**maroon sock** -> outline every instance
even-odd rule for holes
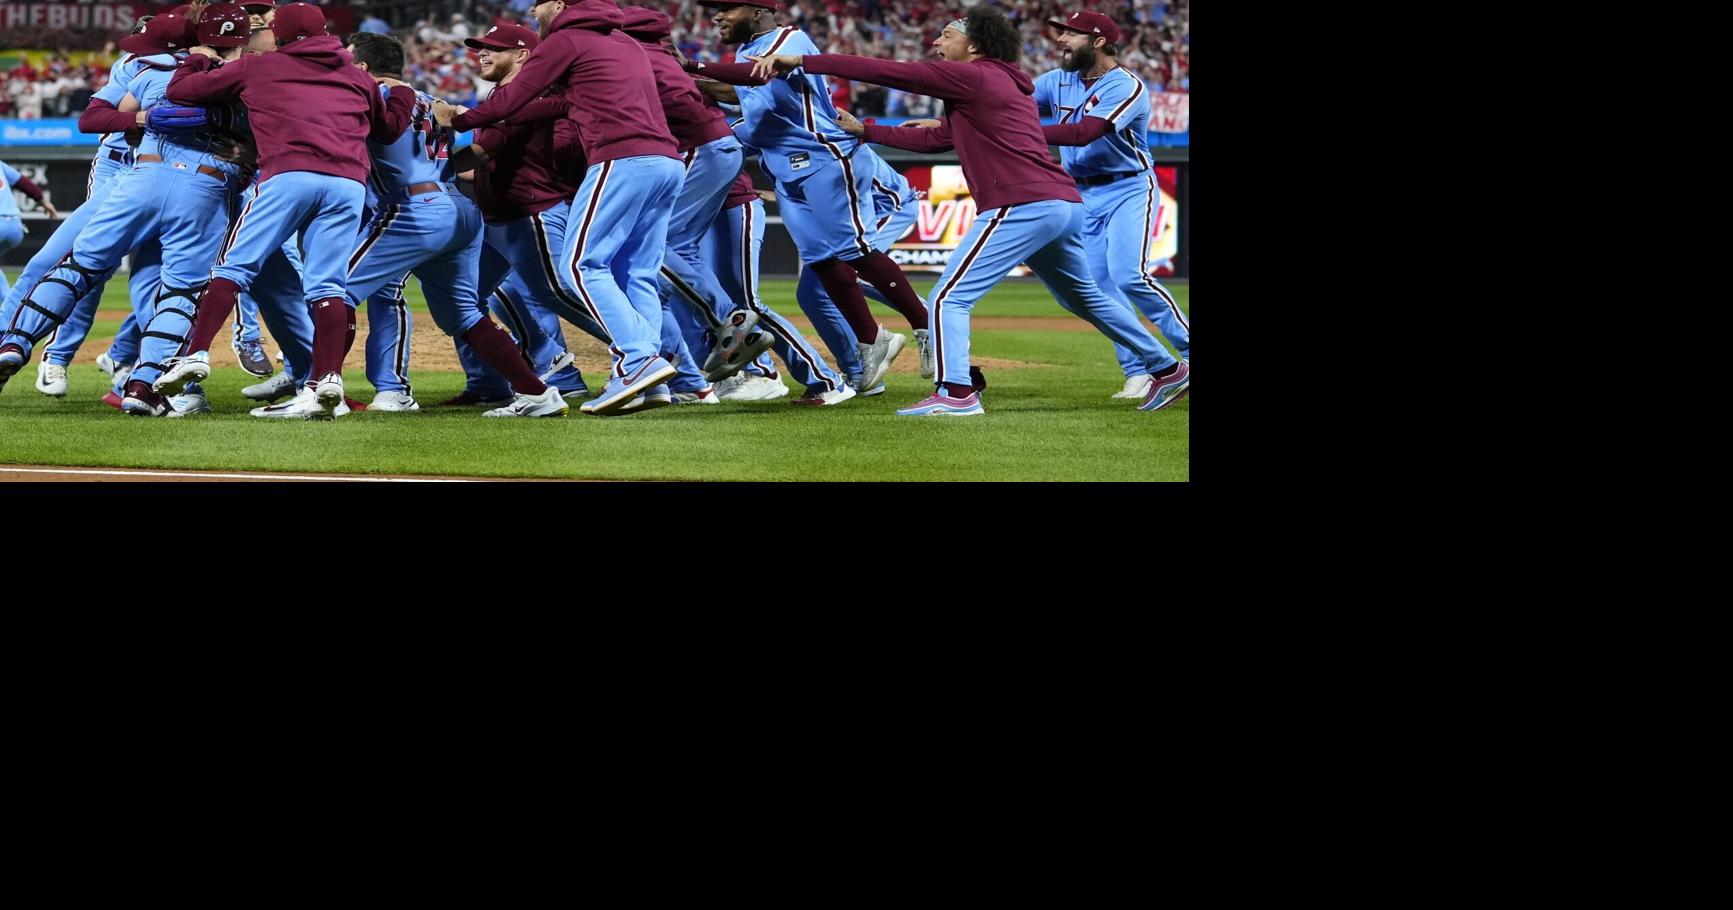
[[[973,394],[974,390],[972,385],[966,384],[945,383],[944,388],[945,394],[952,398],[961,399]]]
[[[345,361],[348,354],[352,349],[357,335],[357,319],[352,317],[347,329],[344,346],[344,355]]]
[[[311,308],[314,330],[312,357],[312,381],[316,382],[328,373],[341,373],[347,350],[347,341],[352,340],[356,329],[356,311],[344,298],[333,297],[315,301]]]
[[[240,288],[235,282],[224,278],[212,278],[199,299],[196,308],[196,318],[182,354],[208,350],[217,335],[227,323],[236,303]]]
[[[508,331],[502,326],[486,317],[461,335],[482,358],[485,362],[507,378],[514,390],[521,394],[540,395],[548,388],[523,361]]]
[[[863,293],[856,282],[856,272],[851,266],[833,258],[809,266],[818,276],[824,288],[836,304],[861,343],[870,344],[878,338],[877,321],[870,311]]]
[[[901,313],[914,329],[928,329],[928,313],[900,266],[883,252],[875,251],[866,256],[848,263],[862,278],[887,297],[891,305]]]

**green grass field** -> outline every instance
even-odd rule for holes
[[[634,417],[603,419],[572,413],[567,419],[485,420],[478,410],[426,409],[463,388],[462,373],[411,370],[420,414],[357,413],[329,423],[252,419],[239,389],[255,381],[237,368],[218,368],[206,385],[214,414],[179,420],[130,418],[100,403],[107,379],[88,363],[71,367],[71,391],[64,399],[47,398],[34,390],[36,363],[26,366],[0,394],[0,463],[224,470],[659,480],[967,481],[971,480],[1184,481],[1189,479],[1189,397],[1159,412],[1138,412],[1135,402],[1108,398],[1124,383],[1108,341],[1059,307],[1038,282],[1006,282],[976,308],[977,317],[1018,317],[1024,321],[1007,328],[976,328],[971,355],[1030,365],[987,367],[986,416],[971,419],[899,418],[893,412],[931,392],[930,382],[909,371],[890,374],[886,395],[821,409],[796,407],[791,396],[776,401],[669,407]],[[124,282],[111,282],[85,351],[105,349],[127,308]],[[767,280],[762,289],[767,303],[787,316],[798,315],[792,280]],[[370,401],[359,344],[346,363],[350,396]],[[451,342],[431,332],[417,332],[416,350]],[[884,325],[907,335],[906,322],[879,307]],[[1177,282],[1170,286],[1189,318],[1189,286]],[[568,328],[572,345],[600,345]],[[424,309],[419,288],[411,281],[411,306]],[[914,365],[912,340],[897,365]],[[916,284],[924,294],[932,280],[924,276]]]

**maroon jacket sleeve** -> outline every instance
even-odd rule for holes
[[[1059,146],[1084,146],[1108,134],[1112,127],[1111,122],[1100,117],[1086,116],[1081,122],[1059,125],[1048,125],[1043,127],[1043,132],[1048,144]]]
[[[922,94],[948,101],[959,101],[972,97],[978,92],[982,77],[981,66],[946,61],[928,62],[889,61],[852,55],[822,54],[804,56],[802,67],[807,73],[836,76]]]
[[[18,180],[12,186],[25,194],[29,198],[40,204],[45,203],[43,192],[28,176],[20,174]]]
[[[865,124],[863,139],[869,142],[917,152],[934,153],[948,151],[954,147],[951,131],[948,125],[929,128],[884,126],[876,124]]]
[[[504,121],[511,124],[525,124],[553,120],[564,116],[567,110],[567,104],[563,95],[552,95],[536,99],[515,113]]]
[[[372,141],[382,143],[393,143],[402,135],[412,119],[416,98],[414,90],[406,86],[395,86],[390,89],[388,101],[381,101],[376,91],[367,93],[370,100],[370,115],[373,125],[368,138]]]
[[[93,98],[77,122],[80,132],[93,134],[123,132],[138,126],[136,112],[120,112],[110,103],[105,100]]]
[[[470,130],[509,117],[540,98],[542,93],[564,77],[571,65],[575,51],[570,41],[558,40],[557,35],[538,45],[535,53],[531,54],[511,82],[496,87],[483,103],[453,119],[452,127],[459,132]]]
[[[764,85],[770,81],[766,78],[752,76],[751,71],[756,64],[749,62],[744,63],[722,63],[690,64],[685,67],[688,72],[718,81],[735,85]]]
[[[176,71],[165,91],[167,99],[181,105],[195,105],[235,99],[239,96],[249,64],[253,60],[261,58],[246,56],[211,70],[216,61],[202,55],[190,55],[178,64]]]

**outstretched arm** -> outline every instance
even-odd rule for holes
[[[442,126],[450,126],[459,131],[471,130],[509,117],[538,99],[550,87],[565,77],[572,61],[572,50],[569,42],[551,38],[537,47],[510,82],[496,87],[485,101],[472,110],[436,103],[435,114]]]
[[[164,94],[172,102],[185,105],[201,105],[239,98],[250,61],[257,58],[245,56],[224,66],[213,68],[215,61],[210,57],[195,53],[180,62]]]
[[[118,110],[114,105],[102,99],[92,98],[87,108],[79,117],[78,126],[80,132],[94,134],[123,132],[141,125],[141,117],[136,111],[130,112]]]
[[[727,84],[756,86],[767,84],[773,76],[755,74],[755,63],[717,63],[697,64],[687,63],[684,68],[689,73]]]
[[[862,135],[866,141],[916,152],[933,153],[948,151],[955,147],[949,125],[933,127],[891,127],[874,124],[865,124]]]
[[[927,95],[946,101],[962,101],[975,95],[980,87],[982,71],[978,65],[945,61],[931,62],[891,61],[843,54],[814,54],[810,55],[779,55],[755,59],[754,74],[785,73],[801,67],[809,74],[832,75]]]
[[[1099,117],[1087,116],[1081,122],[1058,125],[1043,126],[1043,133],[1048,144],[1059,146],[1085,146],[1111,132],[1112,124],[1108,121]]]

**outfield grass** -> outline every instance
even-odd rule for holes
[[[1189,397],[1161,412],[1140,413],[1133,402],[1108,398],[1124,382],[1106,339],[1092,331],[1062,331],[1019,325],[1015,330],[977,330],[971,352],[978,357],[1023,361],[1041,366],[989,369],[985,417],[965,419],[901,419],[892,412],[929,394],[932,384],[912,373],[891,374],[886,395],[822,409],[801,408],[779,401],[665,408],[634,417],[602,419],[573,414],[565,420],[489,420],[476,411],[425,410],[415,414],[358,413],[332,422],[270,421],[250,417],[239,389],[255,380],[235,368],[217,369],[206,386],[215,414],[181,420],[128,418],[99,402],[107,381],[95,367],[81,364],[71,369],[71,391],[65,399],[49,399],[33,390],[35,364],[25,367],[0,394],[0,463],[268,471],[686,480],[1010,480],[1183,481],[1189,479]],[[1038,283],[1007,282],[977,306],[976,314],[1074,321]],[[106,347],[126,309],[124,283],[114,282],[105,293],[100,315],[86,344]],[[411,371],[417,397],[425,406],[462,389],[462,373]],[[766,280],[762,289],[767,303],[787,315],[797,315],[792,280]],[[364,401],[372,397],[357,348],[347,363],[351,395]],[[1169,286],[1189,316],[1189,286]],[[885,310],[886,326],[907,333],[907,324]],[[410,283],[411,305],[423,309],[419,288]],[[570,342],[595,344],[575,331],[567,332]],[[419,335],[417,345],[449,343]],[[902,360],[915,356],[912,341]]]

